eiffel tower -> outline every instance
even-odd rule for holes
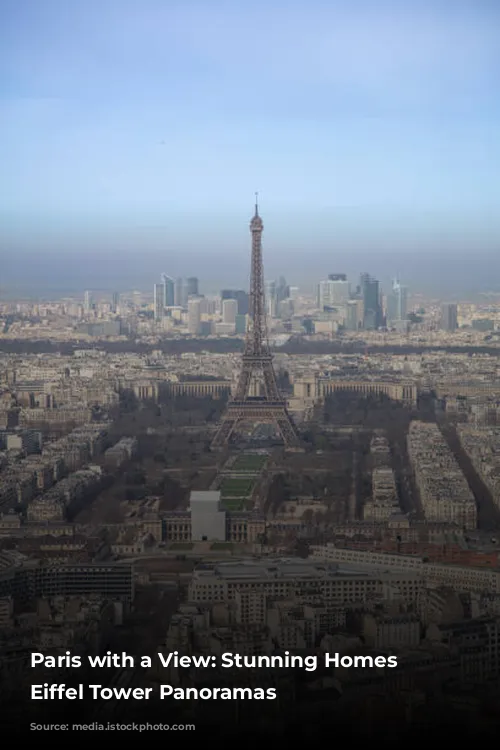
[[[262,241],[263,223],[258,211],[258,197],[256,193],[255,213],[250,223],[252,242],[251,271],[249,310],[249,326],[247,330],[242,366],[234,396],[229,402],[221,423],[211,447],[219,447],[228,443],[239,424],[245,423],[262,424],[273,423],[286,446],[298,445],[298,438],[294,425],[287,410],[286,402],[279,392],[267,335],[262,257]],[[262,382],[263,395],[250,395],[255,392],[254,383],[259,385],[257,393],[261,391],[260,386]]]

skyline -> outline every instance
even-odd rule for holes
[[[2,163],[0,252],[8,266],[16,253],[107,254],[189,254],[193,256],[238,254],[234,272],[248,258],[246,229],[254,191],[258,189],[266,228],[264,243],[265,260],[282,264],[290,254],[312,250],[319,262],[326,252],[406,254],[418,252],[491,253],[499,248],[500,222],[494,201],[500,190],[500,47],[497,43],[500,9],[490,2],[446,4],[411,3],[404,12],[394,3],[379,4],[375,13],[369,3],[289,3],[285,12],[258,1],[247,9],[220,2],[207,6],[200,3],[122,2],[115,0],[69,8],[57,0],[13,2],[5,2],[0,43],[1,80],[0,125]]]

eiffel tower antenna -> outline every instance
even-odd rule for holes
[[[255,193],[255,213],[250,223],[250,230],[252,238],[251,270],[249,312],[249,325],[247,331],[241,369],[234,396],[229,402],[221,423],[213,441],[212,447],[219,447],[229,442],[239,423],[250,422],[256,424],[273,423],[287,446],[297,445],[298,439],[295,427],[288,412],[286,402],[279,392],[273,365],[273,360],[268,341],[264,292],[264,280],[262,260],[262,241],[263,223],[258,211],[258,193]],[[255,378],[262,379],[263,385],[263,395],[250,396],[252,383]]]

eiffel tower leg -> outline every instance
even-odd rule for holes
[[[271,401],[278,401],[280,398],[276,380],[275,372],[271,361],[263,365],[262,371],[264,382],[264,386],[267,399]]]
[[[244,401],[248,397],[250,386],[251,381],[252,373],[251,369],[244,367],[241,372],[238,380],[237,387],[235,393],[235,401]]]
[[[225,418],[219,428],[212,442],[212,447],[221,447],[226,444],[229,440],[232,434],[237,423],[236,419],[229,418]]]
[[[286,445],[296,445],[298,442],[298,438],[293,425],[290,419],[288,414],[276,420],[276,425]]]

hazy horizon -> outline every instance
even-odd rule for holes
[[[105,293],[132,291],[152,292],[153,284],[161,282],[160,273],[165,272],[173,276],[199,276],[200,292],[207,295],[216,294],[224,288],[237,288],[248,289],[250,268],[250,247],[241,247],[231,256],[217,254],[209,257],[202,253],[178,258],[175,264],[168,269],[167,256],[161,253],[128,253],[126,263],[114,253],[109,255],[92,252],[83,254],[27,253],[23,256],[26,262],[23,266],[8,264],[0,270],[0,300],[21,297],[48,299],[64,296],[83,296],[84,290]],[[290,285],[297,286],[304,292],[313,292],[315,285],[331,273],[346,273],[354,288],[358,282],[360,272],[368,271],[380,280],[384,292],[388,291],[391,281],[396,275],[408,286],[410,293],[451,300],[472,300],[487,292],[500,293],[500,257],[493,255],[442,256],[422,253],[404,255],[384,252],[361,255],[331,253],[328,257],[305,252],[292,255],[287,263],[266,250],[263,257],[266,280],[284,275]]]

